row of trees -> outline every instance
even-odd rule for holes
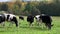
[[[12,5],[14,6],[10,8],[8,4],[10,3],[4,3],[0,4],[0,11],[3,11],[1,10],[11,13],[18,15],[27,15],[31,14],[34,15],[41,14],[42,13],[51,15],[56,16],[60,16],[60,2],[56,2],[56,1],[52,3],[42,2],[21,2],[17,1]]]

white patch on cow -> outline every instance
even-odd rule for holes
[[[10,15],[5,13],[4,14],[6,19],[7,19],[7,15]]]
[[[36,21],[38,22],[40,18],[39,19],[40,15],[36,15],[36,19],[37,17]]]
[[[16,17],[16,16],[12,14],[8,14],[10,15],[9,20],[12,19],[14,18],[12,17]]]
[[[39,17],[41,16],[39,15],[34,16],[37,18],[36,21],[39,26],[42,22],[42,21]]]
[[[12,14],[8,14],[4,13],[6,19],[7,19],[7,15],[10,15],[8,21],[11,21],[9,20],[14,18],[12,17],[16,17],[16,16]]]
[[[36,15],[37,19],[40,15]]]

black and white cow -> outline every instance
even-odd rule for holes
[[[24,17],[23,16],[19,16],[19,19],[24,20]]]
[[[16,16],[12,14],[6,14],[5,12],[4,17],[5,15],[5,20],[8,21],[14,22],[16,24],[16,28],[18,26],[18,22]]]
[[[48,29],[51,29],[51,26],[54,26],[50,24],[52,23],[52,19],[51,16],[44,14],[42,14],[38,17],[36,17],[38,21],[40,21],[41,19],[42,23],[44,23],[47,28],[48,26]],[[40,20],[38,20],[38,19],[39,19]]]
[[[30,27],[34,21],[34,16],[30,15],[27,17],[27,22],[29,22]]]

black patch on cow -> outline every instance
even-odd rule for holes
[[[33,21],[34,23],[34,17],[31,15],[30,14],[27,18],[27,23],[28,21],[31,25]]]
[[[52,20],[50,16],[48,15],[41,15],[39,18],[41,19],[44,24],[45,22],[45,25],[49,28],[47,29],[51,29],[52,24],[51,26],[51,24]]]
[[[18,25],[18,22],[16,17],[13,17],[13,19],[9,19],[14,22],[15,22],[17,28]]]
[[[10,16],[11,15],[7,15],[7,19],[5,20],[9,21],[8,20]]]
[[[3,15],[1,16],[0,17],[0,23],[4,22],[5,20],[5,16]]]
[[[23,16],[19,16],[19,19],[24,20],[24,17]]]

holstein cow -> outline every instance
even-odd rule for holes
[[[52,28],[50,27],[54,25],[51,25],[52,19],[49,15],[43,14],[41,14],[38,19],[42,21],[42,23],[44,23],[47,28],[48,26],[48,29],[50,29]]]
[[[4,14],[5,16],[5,20],[13,22],[16,24],[16,28],[18,26],[18,22],[16,16],[12,14]]]
[[[19,19],[24,20],[24,17],[23,16],[19,16]]]
[[[29,22],[30,27],[34,21],[34,16],[30,15],[27,17],[27,22]]]

